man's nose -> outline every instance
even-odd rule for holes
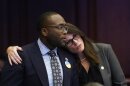
[[[63,30],[63,33],[66,34],[67,34],[68,31],[67,30]]]

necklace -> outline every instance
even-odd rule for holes
[[[86,59],[87,58],[84,58],[80,60],[82,65],[86,71],[87,72],[88,72],[90,64],[89,63]]]
[[[87,58],[84,58],[80,60],[82,64],[83,62],[90,63],[85,59]]]

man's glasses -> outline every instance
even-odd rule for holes
[[[45,26],[48,27],[57,28],[57,29],[67,33],[68,31],[68,27],[66,22],[65,24],[53,25],[49,25]]]

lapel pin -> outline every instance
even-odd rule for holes
[[[101,66],[101,70],[104,70],[104,66]]]
[[[65,58],[65,64],[67,68],[71,68],[71,65],[69,61],[68,62],[68,58]]]

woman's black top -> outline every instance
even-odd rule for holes
[[[83,67],[83,66],[80,67],[79,76],[80,82],[80,86],[84,86],[86,84],[90,82],[97,82],[101,84],[103,84],[103,80],[101,75],[100,70],[97,65],[95,65],[91,64],[89,68],[88,74],[86,71]]]

